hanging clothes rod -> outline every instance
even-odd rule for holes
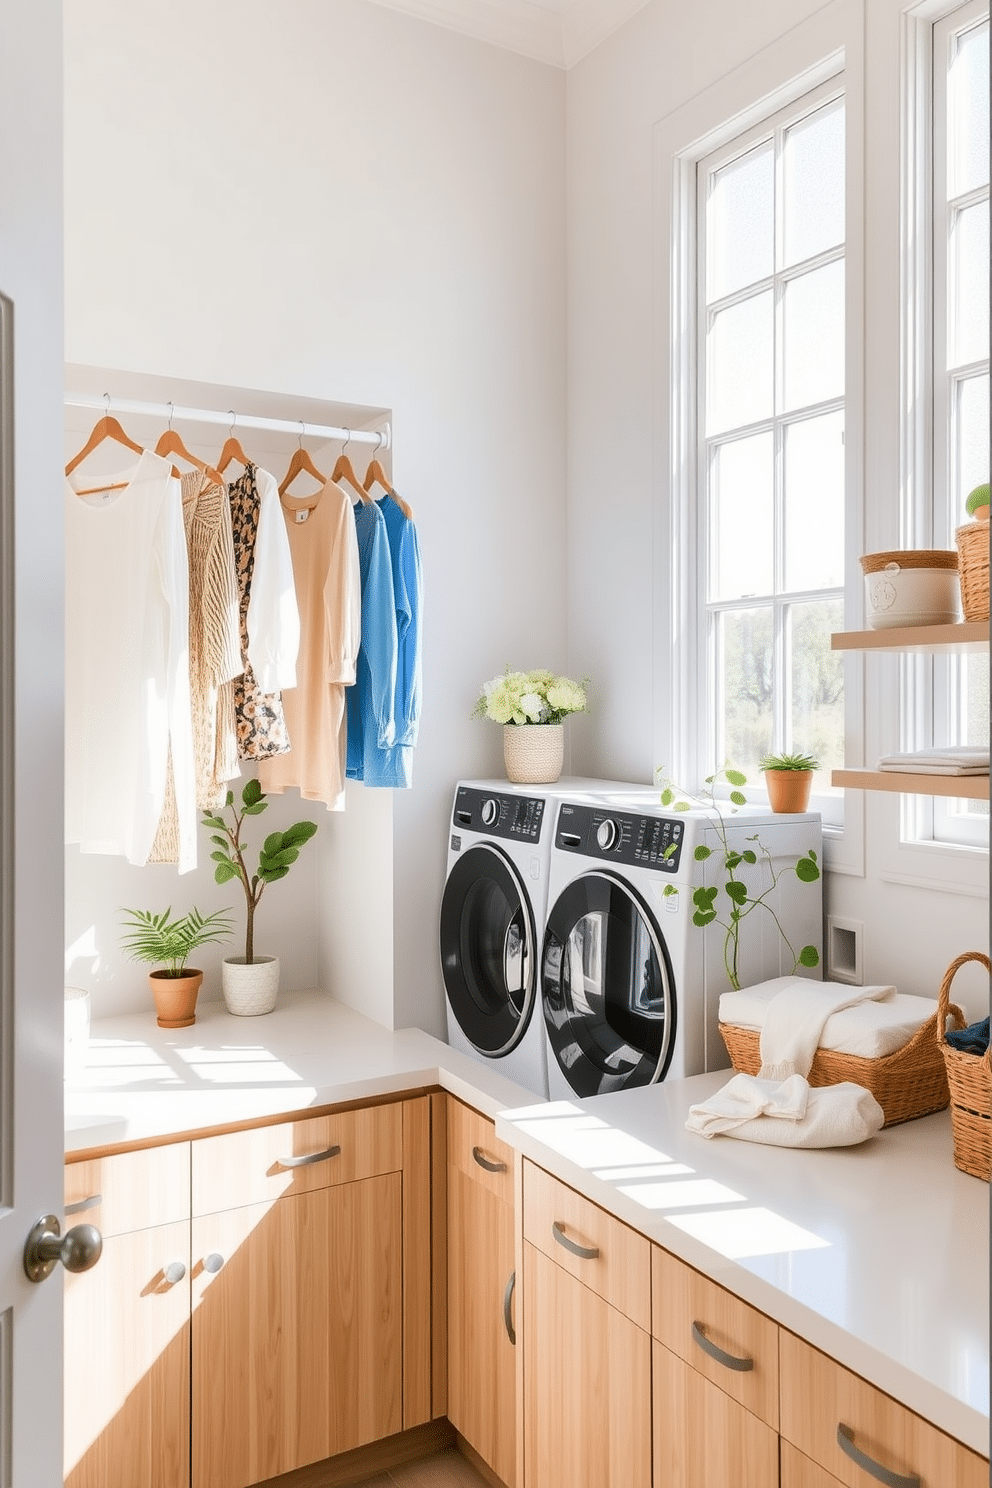
[[[165,403],[157,403],[78,392],[65,392],[64,403],[69,406],[119,414],[129,414],[160,419],[217,424],[236,431],[252,429],[284,433],[305,437],[373,445],[379,450],[388,450],[391,445],[391,427],[387,423],[382,430],[361,430],[318,424],[303,420],[293,420],[241,414],[231,410],[203,409]]]

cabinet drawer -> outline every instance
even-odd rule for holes
[[[481,1184],[506,1203],[513,1205],[513,1150],[495,1136],[495,1123],[450,1096],[447,1100],[447,1161],[468,1177]]]
[[[588,1287],[645,1331],[650,1331],[650,1241],[529,1161],[524,1163],[523,1236],[552,1261]]]
[[[190,1169],[190,1143],[181,1142],[66,1164],[64,1178],[65,1230],[76,1223],[93,1223],[107,1237],[186,1219],[189,1215]]]
[[[780,1488],[844,1488],[837,1480],[813,1463],[788,1442],[781,1439],[780,1446],[780,1467],[781,1471]],[[866,1488],[870,1488],[871,1479],[866,1477]]]
[[[778,1325],[762,1314],[657,1245],[652,1247],[652,1330],[655,1338],[707,1379],[778,1431]]]
[[[903,1478],[920,1488],[988,1488],[989,1463],[870,1384],[782,1328],[780,1332],[781,1434],[805,1456],[847,1488],[870,1488],[875,1481],[898,1482]],[[879,1468],[877,1472],[855,1460],[855,1454]],[[846,1450],[839,1445],[839,1435],[846,1441]]]
[[[298,1193],[303,1193],[399,1170],[403,1164],[402,1101],[194,1140],[192,1144],[192,1212],[194,1217]]]
[[[655,1482],[665,1488],[779,1488],[779,1437],[773,1428],[726,1395],[684,1361],[655,1340],[653,1344],[653,1413]]]

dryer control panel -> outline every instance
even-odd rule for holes
[[[485,834],[491,837],[536,843],[540,841],[545,804],[544,798],[513,795],[471,787],[459,787],[456,796],[452,821],[453,827]]]
[[[559,810],[555,847],[591,858],[650,868],[674,874],[679,868],[686,824],[677,817],[636,814],[616,810],[608,806],[592,806],[563,802]]]

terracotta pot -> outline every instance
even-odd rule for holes
[[[275,1006],[278,991],[280,970],[278,958],[257,956],[248,964],[243,956],[225,958],[222,962],[222,989],[225,1004],[229,1013],[239,1016],[254,1016],[270,1013]]]
[[[554,783],[559,779],[562,770],[564,746],[564,724],[549,724],[503,725],[504,763],[507,777],[511,782],[531,784]]]
[[[789,814],[802,813],[807,810],[814,771],[808,770],[769,770],[764,772],[767,792],[772,809],[775,813]]]
[[[198,994],[203,978],[203,971],[187,968],[182,976],[174,977],[161,970],[150,973],[149,980],[156,1006],[158,1026],[165,1028],[179,1028],[189,1026],[195,1022],[195,1008]]]

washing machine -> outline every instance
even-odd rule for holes
[[[550,1098],[583,1097],[727,1067],[730,1062],[718,1030],[719,997],[731,986],[725,963],[725,932],[716,922],[701,928],[692,923],[695,888],[715,885],[727,908],[719,914],[725,920],[733,904],[723,891],[724,848],[710,809],[674,813],[658,804],[657,792],[619,791],[584,800],[562,799],[558,805],[549,872],[547,916],[538,971]],[[812,944],[822,956],[822,878],[804,883],[789,868],[812,849],[822,865],[820,817],[814,813],[782,816],[761,808],[743,807],[723,817],[729,850],[754,854],[755,862],[737,866],[750,894],[763,893],[765,907],[752,910],[740,920],[739,977],[743,986],[792,972],[800,948]],[[712,856],[696,859],[698,847],[709,847]],[[798,972],[819,979],[819,969]]]
[[[540,1097],[548,1093],[543,1021],[536,1011],[538,963],[547,905],[548,875],[557,805],[563,794],[577,802],[624,784],[569,778],[545,786],[516,785],[504,780],[460,781],[456,787],[449,825],[447,869],[440,910],[439,947],[446,998],[447,1039],[451,1046],[498,1067],[500,1072]]]

